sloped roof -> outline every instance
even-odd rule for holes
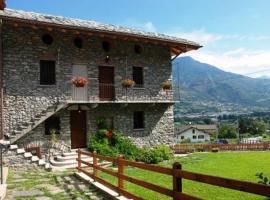
[[[154,39],[166,42],[171,42],[177,44],[187,45],[191,49],[197,49],[201,47],[199,44],[185,39],[180,38],[152,32],[147,32],[119,26],[108,24],[99,23],[95,21],[91,21],[69,18],[60,16],[56,16],[32,12],[28,12],[20,10],[15,10],[6,8],[6,9],[0,11],[0,18],[8,20],[20,21],[29,22],[41,23],[51,25],[55,25],[62,26],[67,28],[82,29],[90,31],[102,32],[111,33],[116,33],[130,36],[134,36],[151,39]]]
[[[177,130],[176,129],[176,134],[180,134],[186,131],[187,130],[191,129],[195,129],[206,132],[207,133],[211,133],[217,130],[217,126],[215,125],[186,125],[188,126],[184,126]]]

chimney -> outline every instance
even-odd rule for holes
[[[4,10],[6,6],[5,0],[0,0],[0,10]]]

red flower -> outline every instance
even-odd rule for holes
[[[112,138],[113,134],[113,131],[112,130],[108,130],[106,133],[106,135],[108,138]]]
[[[77,87],[84,87],[88,82],[87,78],[79,76],[74,76],[76,77],[73,77],[71,81],[72,81],[73,84]]]

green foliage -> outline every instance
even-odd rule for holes
[[[236,128],[231,125],[227,124],[222,125],[219,129],[219,131],[218,138],[225,139],[223,138],[228,139],[235,138],[237,137],[236,132]]]
[[[57,139],[56,134],[57,130],[55,129],[50,129],[50,147],[52,147],[57,143]]]
[[[95,134],[90,137],[89,142],[89,151],[95,151],[99,154],[106,156],[116,157],[121,154],[124,155],[125,159],[130,160],[142,161],[142,162],[154,164],[158,163],[164,160],[169,160],[173,156],[172,152],[170,148],[164,145],[160,145],[152,149],[146,148],[141,149],[136,146],[127,138],[122,135],[119,131],[113,130],[113,134],[112,138],[106,138],[106,134],[105,134],[107,130],[101,129]]]
[[[180,142],[183,144],[187,143],[191,143],[191,139],[189,138],[185,138],[187,139],[184,139]]]
[[[262,172],[261,173],[257,173],[256,175],[260,181],[258,181],[258,183],[266,185],[269,185],[270,187],[270,179],[268,177],[264,176]]]
[[[254,120],[251,122],[250,133],[253,135],[261,135],[265,133],[266,131],[266,126],[264,122],[258,120]]]
[[[139,159],[141,161],[150,164],[156,164],[164,160],[170,160],[173,156],[173,154],[171,150],[168,146],[163,145],[159,145],[151,149],[149,148],[143,148],[141,151],[141,153]]]

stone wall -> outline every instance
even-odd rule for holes
[[[113,119],[114,128],[122,132],[132,140],[136,145],[141,146],[152,146],[160,144],[168,144],[168,145],[173,143],[173,133],[174,129],[173,118],[173,106],[166,104],[151,104],[148,103],[144,104],[117,104],[113,105],[109,104],[105,105],[100,105],[96,108],[88,111],[88,138],[97,131],[97,124],[99,119],[102,118]],[[144,118],[145,125],[145,129],[133,129],[133,111],[144,111],[145,115],[145,120]]]
[[[56,114],[56,115],[60,117],[60,128],[61,126],[60,135],[56,134],[57,139],[57,143],[55,144],[53,149],[55,153],[59,152],[57,153],[65,152],[69,151],[71,146],[70,129],[70,115],[68,110],[63,110]],[[42,155],[44,155],[48,154],[49,145],[51,136],[49,135],[45,135],[45,131],[44,122],[30,132],[24,137],[19,140],[18,143],[19,147],[35,145],[37,145],[41,147],[41,151]]]
[[[30,28],[16,27],[5,25],[3,29],[3,40],[4,50],[3,54],[4,72],[4,106],[5,132],[10,133],[16,125],[25,121],[29,121],[34,113],[40,112],[57,101],[57,96],[65,100],[70,94],[71,86],[70,81],[72,74],[72,65],[82,63],[87,65],[90,82],[88,89],[89,100],[98,100],[98,66],[103,65],[115,66],[116,100],[125,100],[129,99],[134,100],[150,99],[150,95],[155,100],[172,100],[171,96],[163,93],[159,85],[164,81],[171,78],[170,50],[166,47],[147,43],[143,44],[143,52],[140,54],[134,54],[134,42],[117,40],[111,41],[111,51],[107,53],[102,49],[101,44],[104,38],[92,36],[81,36],[84,41],[82,50],[77,48],[73,45],[73,39],[78,35],[72,35],[69,33],[49,32],[54,38],[54,43],[49,46],[44,44],[40,38],[46,31],[41,29],[35,30]],[[145,89],[138,90],[132,95],[122,90],[121,81],[123,77],[132,77],[132,66],[140,66],[144,68],[144,75]],[[39,59],[54,59],[56,62],[56,80],[57,84],[54,86],[39,86]],[[110,56],[109,62],[105,64],[105,56]]]

